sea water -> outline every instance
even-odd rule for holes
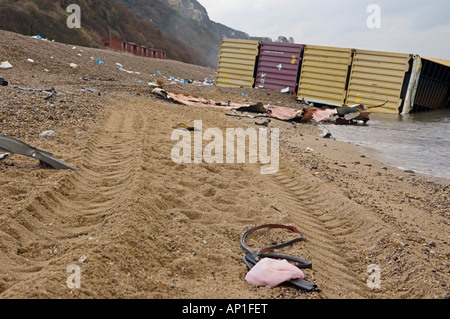
[[[387,165],[394,166],[404,170],[412,170],[418,173],[450,180],[450,109],[446,109],[406,115],[372,114],[367,125],[360,126],[324,125],[324,129],[330,132],[336,140],[352,143],[362,148],[362,153],[368,157],[373,158]]]

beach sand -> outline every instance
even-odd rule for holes
[[[224,110],[207,107],[189,107],[163,101],[153,96],[147,82],[158,79],[164,81],[166,90],[227,102],[262,103],[297,107],[294,97],[274,91],[172,83],[169,78],[197,80],[215,79],[215,70],[168,60],[164,61],[34,39],[1,31],[0,61],[10,61],[14,68],[0,73],[10,86],[0,87],[0,133],[20,139],[79,169],[75,171],[59,171],[42,168],[36,160],[18,154],[0,161],[0,298],[83,298],[244,299],[436,299],[449,298],[449,182],[402,171],[366,157],[356,146],[322,137],[322,127],[313,123],[296,124],[273,120],[268,127],[280,129],[280,166],[277,174],[261,175],[259,164],[175,164],[171,159],[173,127],[180,123],[191,126],[199,119],[205,128],[258,128],[257,119],[228,117]],[[306,278],[319,286],[321,292],[307,293],[286,285],[271,289],[250,287],[244,279],[247,272],[239,239],[248,228],[264,224],[282,224],[296,226],[308,239],[281,251],[311,261],[313,268],[305,271]],[[281,241],[292,235],[280,230],[261,230],[247,241],[255,249]],[[69,265],[77,265],[81,271],[80,288],[70,289],[67,284]],[[371,265],[379,266],[381,280],[378,289],[367,284]],[[53,85],[59,93],[47,101],[45,93],[22,90],[18,88],[50,89]],[[55,130],[55,137],[43,138],[38,135],[45,130]],[[117,62],[132,73],[116,70]],[[69,68],[69,63],[77,63],[78,69]],[[105,64],[95,63],[100,57]]]

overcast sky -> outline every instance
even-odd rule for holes
[[[424,56],[446,59],[450,60],[450,1],[446,0],[198,0],[206,9],[212,21],[218,22],[237,30],[245,32],[252,36],[271,37],[274,41],[280,36],[293,37],[296,43],[321,45],[417,54]],[[376,4],[380,10],[380,19],[376,20],[375,11],[366,11],[371,4]],[[375,27],[378,20],[381,28],[368,28],[368,19]]]

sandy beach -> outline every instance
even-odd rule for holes
[[[161,79],[166,90],[225,102],[254,103],[298,107],[294,97],[276,91],[208,86],[200,84],[207,78],[215,80],[215,70],[168,60],[158,60],[110,51],[79,47],[35,39],[1,31],[0,61],[9,61],[14,68],[0,71],[0,76],[10,83],[0,89],[0,134],[17,138],[75,167],[78,171],[56,170],[40,167],[38,160],[14,154],[0,162],[0,299],[63,298],[232,299],[446,299],[450,291],[449,264],[450,182],[403,171],[368,158],[356,146],[322,137],[322,127],[315,123],[293,123],[271,120],[269,127],[280,129],[280,165],[277,174],[261,175],[259,164],[175,164],[170,155],[175,142],[170,139],[175,126],[181,123],[191,126],[201,120],[204,128],[256,128],[262,119],[229,117],[223,109],[207,107],[190,107],[164,101],[154,96],[147,82]],[[244,279],[247,272],[239,239],[248,228],[264,224],[282,224],[296,226],[308,239],[282,251],[307,260],[314,266],[304,274],[320,288],[320,292],[308,293],[286,285],[271,289],[251,287]],[[271,230],[249,238],[249,244],[255,248],[285,239],[286,232]],[[70,289],[67,284],[69,264],[81,268],[81,287]],[[380,286],[373,289],[367,283],[371,265],[378,265],[380,272]],[[59,93],[46,101],[47,94],[23,88],[48,89],[52,87]],[[39,137],[45,130],[54,130],[55,137]],[[192,83],[175,82],[169,78],[197,81]],[[118,63],[131,73],[116,69]]]

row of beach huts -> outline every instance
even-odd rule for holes
[[[134,55],[160,59],[167,59],[166,52],[163,50],[155,49],[151,48],[131,42],[123,41],[115,39],[106,39],[102,41],[104,48],[110,48],[112,49],[130,53]]]

